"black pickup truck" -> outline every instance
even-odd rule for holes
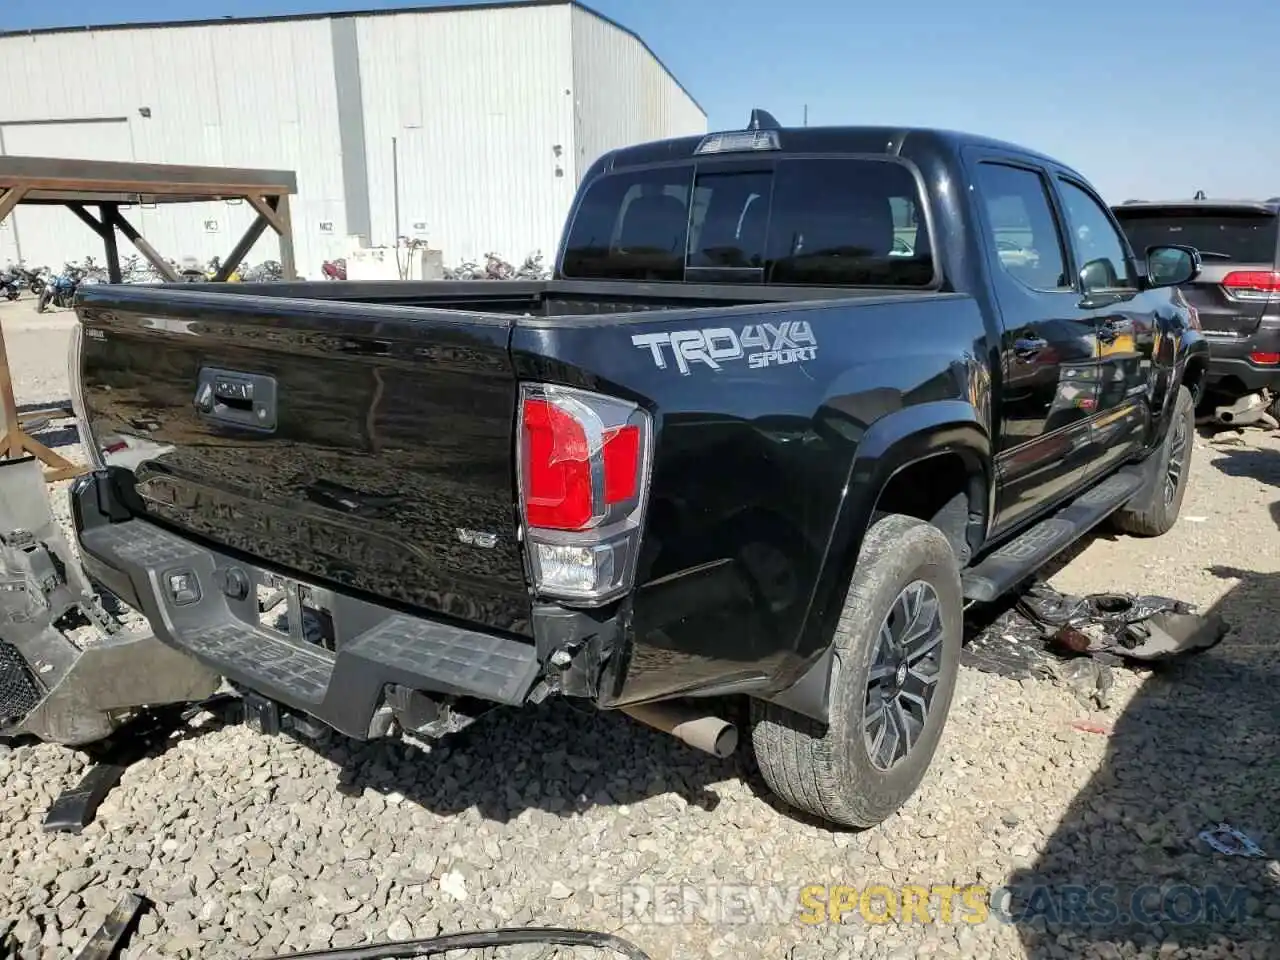
[[[96,468],[73,486],[72,506],[85,567],[96,581],[145,612],[161,639],[218,671],[270,716],[320,721],[350,736],[429,735],[481,704],[522,705],[560,694],[621,710],[718,755],[734,749],[733,703],[749,701],[750,741],[766,781],[784,800],[835,822],[870,826],[889,815],[915,790],[935,751],[956,683],[964,606],[997,598],[1105,518],[1134,535],[1161,535],[1175,523],[1189,474],[1193,401],[1208,362],[1196,315],[1176,289],[1200,269],[1194,249],[1162,246],[1134,255],[1110,211],[1080,174],[1046,157],[1005,143],[943,131],[878,128],[782,128],[758,111],[748,129],[632,146],[600,157],[579,187],[550,281],[96,286],[80,292],[73,397]]]

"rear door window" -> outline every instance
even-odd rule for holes
[[[1043,291],[1070,289],[1074,286],[1066,275],[1064,248],[1045,180],[1039,172],[1026,168],[991,162],[981,162],[977,168],[978,183],[986,210],[989,232],[988,243],[1005,273],[1026,287]]]
[[[691,164],[601,177],[594,182],[584,196],[575,217],[564,256],[563,274],[576,278],[648,281],[679,281],[683,279],[693,175]]]
[[[571,226],[562,264],[563,275],[571,278],[851,286],[927,287],[934,283],[934,263],[926,218],[915,178],[906,166],[892,161],[832,157],[737,164],[720,162],[625,171],[601,177],[588,188]]]
[[[770,263],[769,282],[777,284],[844,286],[894,286],[925,287],[933,284],[934,267],[926,220],[922,212],[917,184],[909,169],[900,163],[842,158],[784,160],[777,167],[767,255]]]
[[[1233,212],[1227,210],[1196,212],[1145,210],[1130,210],[1120,207],[1114,211],[1127,235],[1131,246],[1140,258],[1149,247],[1170,244],[1187,245],[1197,248],[1205,260],[1254,264],[1272,264],[1276,258],[1278,231],[1277,216],[1246,211]]]

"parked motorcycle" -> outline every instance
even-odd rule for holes
[[[254,267],[244,266],[241,271],[243,280],[247,282],[270,282],[281,281],[283,277],[282,265],[278,261],[268,260]]]
[[[43,291],[47,285],[51,272],[48,267],[41,267],[27,270],[28,278],[28,287],[32,293],[38,297]]]
[[[543,257],[540,251],[536,251],[526,257],[524,261],[518,268],[492,252],[485,254],[485,262],[482,267],[472,260],[465,260],[456,267],[444,269],[444,280],[509,280],[514,279],[529,280],[546,279],[551,275],[543,261]]]
[[[37,306],[37,312],[44,313],[50,305],[64,308],[72,307],[78,287],[84,277],[84,271],[68,264],[63,272],[53,277],[47,282],[42,291]]]
[[[527,257],[522,264],[515,272],[516,279],[533,280],[547,279],[550,274],[544,263],[541,251],[537,251]]]
[[[17,300],[20,295],[22,285],[21,278],[17,269],[11,267],[0,273],[0,296],[9,301]]]
[[[29,268],[20,263],[16,265],[11,264],[6,273],[10,274],[20,290],[27,289],[33,294],[38,296],[44,288],[48,271],[46,267],[34,268]]]
[[[179,270],[179,275],[182,282],[195,283],[211,282],[215,279],[222,265],[220,257],[215,256],[202,266],[190,261],[185,262]],[[242,272],[234,269],[226,278],[226,282],[238,283],[243,281]]]

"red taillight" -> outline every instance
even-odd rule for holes
[[[1263,300],[1270,299],[1273,294],[1280,293],[1280,272],[1272,271],[1232,271],[1223,278],[1222,285],[1230,295],[1238,299]]]
[[[519,437],[519,490],[525,545],[537,593],[590,605],[605,603],[625,592],[633,582],[648,479],[650,452],[650,417],[633,403],[586,391],[553,385],[527,384],[521,386]]]
[[[604,480],[604,497],[606,506],[624,503],[634,498],[638,488],[641,448],[640,428],[634,424],[610,429],[605,432],[603,450]]]
[[[591,472],[592,466],[586,427],[572,413],[548,400],[530,397],[523,401],[523,425],[526,445],[525,482],[525,515],[530,526],[544,529],[572,531],[586,529],[598,513]],[[603,475],[603,508],[625,503],[636,496],[639,480],[641,430],[635,425],[624,425],[603,430],[600,455]]]
[[[588,444],[584,426],[569,413],[545,399],[525,398],[523,410],[523,427],[526,445],[525,484],[525,515],[529,525],[546,529],[575,530],[585,527],[592,518],[593,508]]]
[[[1280,364],[1280,352],[1271,352],[1255,351],[1250,353],[1250,359],[1253,363],[1261,365],[1271,365]]]

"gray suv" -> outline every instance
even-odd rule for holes
[[[1204,265],[1196,279],[1181,288],[1187,301],[1198,310],[1202,330],[1212,349],[1206,388],[1216,402],[1228,402],[1267,387],[1280,394],[1280,197],[1264,201],[1222,200],[1130,201],[1112,208],[1139,258],[1152,246],[1175,244],[1193,246],[1199,251]]]

